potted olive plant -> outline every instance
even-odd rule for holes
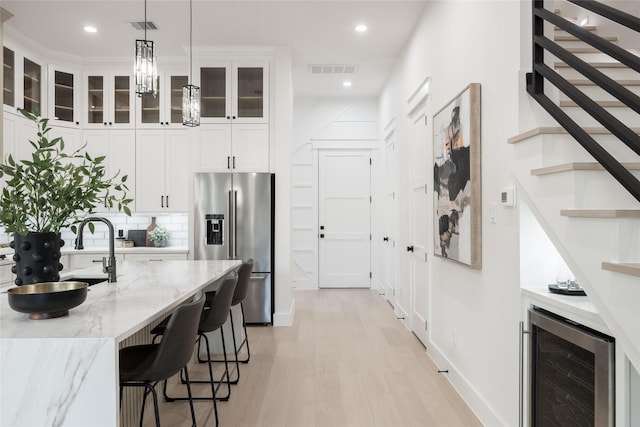
[[[6,233],[15,235],[11,244],[15,251],[14,260],[16,264],[13,271],[17,276],[16,285],[59,280],[59,272],[62,266],[59,262],[60,248],[64,243],[60,238],[61,229],[69,227],[75,232],[76,226],[84,216],[92,214],[98,203],[113,207],[130,215],[128,204],[133,200],[126,198],[126,176],[105,177],[104,156],[94,157],[84,151],[86,145],[70,153],[65,153],[65,145],[62,138],[47,139],[49,131],[48,119],[39,117],[25,110],[19,110],[23,115],[34,122],[37,128],[37,140],[29,141],[33,148],[30,159],[18,160],[9,155],[0,167],[0,177],[3,181],[0,196],[0,225]],[[88,226],[93,232],[93,223]]]
[[[166,247],[169,237],[169,233],[167,229],[163,227],[159,226],[149,232],[149,237],[151,241],[153,241],[155,247]]]

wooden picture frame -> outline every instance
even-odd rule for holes
[[[481,163],[481,92],[479,83],[471,83],[433,116],[434,202],[434,255],[480,270],[482,263],[481,227],[482,223]]]

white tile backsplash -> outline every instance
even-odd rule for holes
[[[188,217],[186,213],[160,213],[155,215],[157,225],[167,228],[170,234],[169,246],[188,246]],[[151,222],[152,215],[147,214],[141,215],[133,214],[130,216],[120,213],[112,214],[100,214],[94,215],[109,219],[114,224],[115,234],[118,237],[118,230],[123,230],[123,234],[126,239],[128,230],[146,230]],[[95,230],[93,234],[89,231],[88,226],[85,226],[83,241],[85,247],[93,247],[98,246],[103,247],[108,246],[108,229],[105,223],[99,222],[95,222]],[[76,236],[70,229],[64,229],[61,233],[62,238],[65,242],[64,248],[73,248]],[[8,243],[12,240],[12,236],[0,232],[0,243]]]

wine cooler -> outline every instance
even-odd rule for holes
[[[529,427],[614,427],[614,420],[615,375],[614,370],[614,338],[598,332],[542,309],[536,308],[529,310],[530,351],[529,370]]]

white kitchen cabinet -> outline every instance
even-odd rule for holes
[[[0,287],[4,287],[9,286],[14,284],[15,276],[11,271],[14,263],[3,261],[3,264],[0,265]]]
[[[189,258],[185,252],[180,254],[174,253],[126,253],[124,257],[126,261],[148,261],[153,262],[173,260],[186,260]]]
[[[3,45],[3,104],[6,109],[14,110],[16,105],[16,83],[18,75],[16,69],[17,69],[16,54],[15,50]]]
[[[227,61],[201,65],[197,83],[201,89],[201,123],[213,123],[217,124],[228,123],[234,124],[249,123],[269,123],[269,64],[265,61],[241,61],[233,62]]]
[[[86,150],[92,157],[105,156],[106,177],[112,177],[117,174],[116,182],[120,182],[121,177],[127,174],[127,181],[124,183],[128,186],[127,197],[133,199],[134,201],[128,205],[131,210],[135,210],[135,197],[136,186],[135,141],[136,135],[133,129],[92,129],[83,131],[83,141],[87,144]],[[96,207],[97,212],[107,212],[112,211],[117,212],[117,207],[110,208],[104,203]]]
[[[47,112],[46,97],[47,83],[47,71],[45,63],[29,52],[18,49],[9,42],[4,44],[3,49],[3,106],[5,111],[11,113],[17,113],[16,108],[22,108],[39,116],[46,116]]]
[[[190,154],[190,132],[186,129],[179,130],[141,130],[137,132],[136,145],[136,212],[186,212],[188,208],[188,190],[190,170],[189,164]]]
[[[80,128],[80,74],[77,70],[57,65],[49,65],[48,70],[49,74],[48,79],[49,84],[47,93],[48,95],[48,116],[51,124],[61,127]]]
[[[112,128],[135,128],[135,122],[134,118],[135,92],[133,76],[126,72],[107,72],[98,71],[85,73],[84,81],[83,122],[84,128],[99,128],[103,129]]]
[[[137,104],[136,127],[140,129],[152,129],[178,127],[182,127],[182,88],[188,83],[188,76],[183,72],[167,72],[160,74],[158,79],[159,83],[159,89],[157,95],[147,94],[143,95],[137,98]]]
[[[248,124],[230,125],[219,124],[217,125],[202,125],[199,130],[199,136],[196,146],[194,163],[198,169],[205,170],[245,172],[269,172],[269,124]]]

